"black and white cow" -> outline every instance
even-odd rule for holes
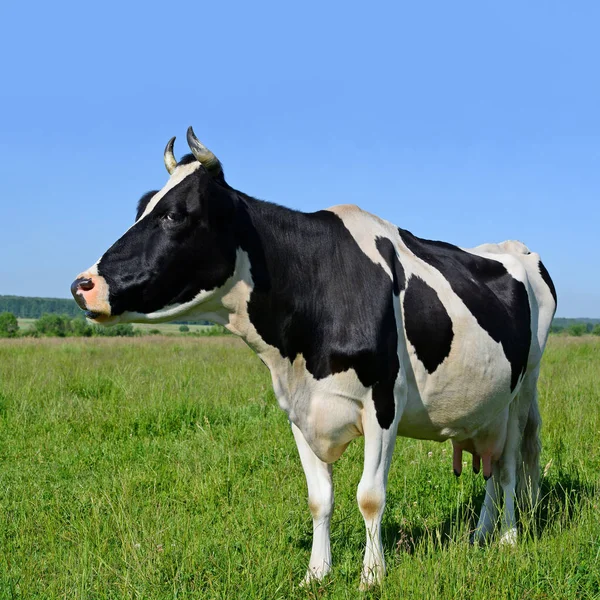
[[[141,197],[135,222],[92,267],[80,274],[72,286],[72,293],[89,318],[97,323],[148,322],[202,318],[221,324],[245,340],[269,368],[278,403],[288,415],[306,476],[315,536],[306,579],[321,578],[331,569],[330,525],[333,503],[332,466],[353,438],[365,436],[364,471],[356,494],[368,533],[361,582],[363,588],[381,579],[385,570],[380,526],[385,503],[388,472],[397,435],[422,439],[454,442],[454,471],[460,475],[463,449],[472,452],[476,472],[482,459],[487,493],[474,537],[482,541],[496,525],[498,493],[504,496],[501,542],[516,543],[515,500],[517,482],[537,493],[540,422],[536,394],[540,362],[556,306],[555,288],[538,255],[514,240],[465,250],[444,242],[423,240],[355,206],[343,205],[312,213],[299,212],[247,196],[227,185],[219,159],[199,142],[190,127],[187,140],[193,153],[176,162],[171,139],[163,155],[170,178],[164,188]]]

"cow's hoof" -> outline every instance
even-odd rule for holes
[[[380,584],[385,576],[385,570],[378,568],[370,569],[362,572],[361,577],[359,588],[360,591],[365,592]]]
[[[328,573],[330,569],[327,565],[320,566],[322,567],[309,568],[306,573],[304,577],[300,583],[300,587],[305,588],[310,586],[315,583],[320,583]]]

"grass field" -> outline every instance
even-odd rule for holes
[[[20,331],[21,330],[26,330],[30,329],[34,327],[35,321],[38,319],[30,318],[18,318],[18,323]]]
[[[241,342],[233,338],[152,337],[123,339],[19,339],[0,342],[0,598],[172,599],[195,598],[359,598],[358,584],[365,534],[355,497],[362,461],[362,440],[353,443],[334,468],[336,503],[332,527],[333,571],[323,584],[303,589],[297,586],[307,567],[312,533],[304,479],[286,417],[276,404],[267,370]],[[399,439],[392,467],[384,526],[388,574],[383,586],[363,596],[377,598],[502,599],[600,598],[600,339],[552,338],[541,373],[540,400],[543,419],[543,499],[534,524],[526,519],[523,540],[517,549],[469,546],[468,536],[483,496],[483,479],[467,471],[457,481],[451,473],[451,445]]]

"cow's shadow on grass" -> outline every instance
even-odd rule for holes
[[[463,539],[465,530],[471,533],[475,529],[486,491],[482,489],[475,492],[458,506],[447,513],[441,524],[431,528],[405,523],[401,523],[388,518],[382,523],[382,540],[386,553],[413,552],[424,543],[431,544],[430,548],[439,549],[458,539]],[[595,502],[597,491],[594,485],[583,480],[578,473],[573,474],[561,473],[555,482],[550,482],[546,479],[541,480],[540,496],[535,512],[519,519],[521,534],[540,536],[559,522],[562,528],[570,526],[572,522],[577,523],[579,509],[584,502]],[[312,532],[302,536],[296,541],[299,547],[310,550],[312,542]],[[498,539],[498,531],[489,539],[492,543]],[[357,540],[356,536],[352,535],[353,541]],[[361,549],[364,542],[360,541]]]
[[[556,482],[550,482],[546,479],[541,480],[539,501],[533,513],[518,515],[520,534],[540,536],[559,522],[562,529],[578,522],[578,514],[582,505],[586,502],[594,502],[598,491],[594,485],[583,480],[578,473],[573,474],[561,473]],[[458,538],[456,532],[474,531],[485,495],[485,489],[473,494],[448,514],[441,524],[433,528],[427,528],[386,521],[382,527],[382,540],[386,551],[394,553],[403,551],[411,553],[424,542],[428,541],[434,548],[442,548]],[[492,543],[498,539],[498,530],[490,540]]]

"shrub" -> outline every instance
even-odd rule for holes
[[[98,336],[114,337],[119,336],[131,337],[136,335],[135,331],[132,324],[129,323],[125,324],[118,324],[111,326],[105,327],[96,325],[93,329],[93,335]]]
[[[585,324],[584,324],[579,323],[571,325],[568,329],[568,331],[569,335],[570,335],[578,337],[583,335],[587,332],[587,328]]]
[[[34,328],[37,333],[44,336],[50,336],[65,337],[71,333],[71,321],[69,317],[64,315],[50,314],[44,314],[34,323]]]
[[[185,333],[189,332],[190,330],[188,326],[189,325],[182,324],[181,326],[180,324],[179,330],[180,332]]]
[[[591,332],[593,335],[600,336],[600,324],[596,324],[593,328]]]
[[[17,317],[13,313],[9,312],[2,312],[0,315],[0,337],[15,337],[19,331],[19,327]]]
[[[72,335],[79,337],[88,337],[92,336],[93,332],[93,327],[83,318],[76,318],[71,321],[71,327]]]
[[[205,336],[210,337],[215,336],[230,335],[230,332],[224,327],[220,325],[212,325],[211,327],[207,327],[199,330],[194,333],[197,335],[203,337]]]

